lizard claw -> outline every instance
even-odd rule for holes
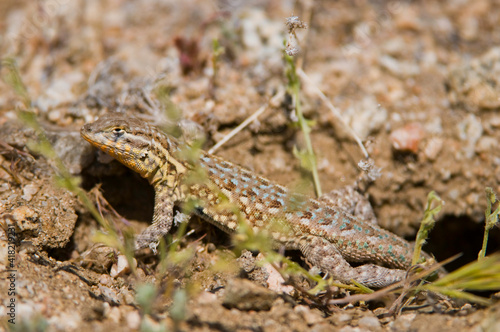
[[[174,225],[178,226],[179,225],[182,223],[188,222],[190,218],[190,215],[184,213],[179,211],[178,210],[176,214],[174,217],[173,222],[174,220]]]
[[[149,247],[152,251],[154,255],[157,255],[158,251],[157,248],[159,244],[159,241],[155,242],[153,242],[149,244]]]

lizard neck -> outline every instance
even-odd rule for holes
[[[177,150],[176,145],[168,136],[163,136],[164,142],[152,140],[151,147],[147,153],[150,156],[151,164],[155,166],[154,170],[149,173],[147,177],[151,185],[155,187],[160,183],[166,184],[168,186],[173,187],[179,180],[180,176],[187,172],[187,169],[185,165],[173,155],[173,150]]]

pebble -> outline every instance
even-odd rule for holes
[[[203,305],[213,305],[213,303],[217,301],[217,295],[213,293],[209,292],[203,292],[198,296],[197,300],[198,304]]]
[[[105,301],[113,303],[120,303],[120,302],[116,293],[114,289],[111,288],[106,286],[98,285],[98,287],[102,297],[103,297]]]
[[[121,315],[119,307],[111,307],[108,312],[107,317],[108,318],[115,323],[119,323],[121,316]]]
[[[489,123],[492,127],[496,128],[500,128],[500,116],[493,116],[489,121]]]
[[[269,275],[267,279],[268,288],[273,291],[277,293],[283,293],[291,295],[294,289],[293,287],[289,285],[285,285],[285,281],[280,273],[270,264],[265,264],[263,267]]]
[[[123,286],[120,290],[120,292],[119,297],[121,301],[119,302],[129,305],[133,305],[135,302],[135,293],[126,286]]]
[[[424,136],[425,133],[422,127],[419,123],[410,123],[401,128],[397,129],[393,131],[390,135],[390,139],[393,147],[396,151],[406,151],[411,152],[415,154],[418,152],[420,142]]]
[[[299,305],[294,308],[295,312],[303,317],[305,321],[308,325],[312,325],[317,324],[323,321],[323,317],[318,309],[312,309],[307,306],[303,305]]]
[[[481,123],[479,118],[472,114],[468,114],[468,116],[462,121],[457,125],[458,133],[460,139],[466,142],[463,148],[466,158],[472,158],[475,152],[475,146],[477,141],[479,140],[483,133],[483,127]]]
[[[77,311],[63,311],[51,317],[48,320],[49,325],[55,330],[62,331],[76,331],[81,327],[82,323],[82,318]]]
[[[426,145],[423,151],[428,160],[435,160],[439,155],[442,150],[443,144],[444,142],[442,138],[433,138],[429,140],[429,141]]]
[[[420,74],[420,67],[413,62],[405,61],[400,61],[388,55],[385,55],[380,58],[380,65],[394,75],[400,77],[405,78],[415,76]]]
[[[33,182],[28,184],[23,187],[23,195],[20,197],[28,202],[33,198],[33,197],[39,190],[40,189],[39,185]]]
[[[110,275],[106,274],[102,274],[99,278],[99,283],[102,285],[108,286],[112,284],[113,281]]]
[[[417,314],[413,312],[411,313],[406,313],[399,316],[395,319],[392,325],[392,330],[397,331],[407,331],[411,330],[411,327],[413,322],[417,316]]]
[[[272,306],[273,302],[278,298],[278,294],[266,288],[259,286],[248,280],[242,279],[233,279],[228,282],[224,296],[223,305],[229,308],[235,308],[241,310],[269,310]]]
[[[375,317],[367,316],[365,316],[361,318],[358,323],[359,325],[359,327],[370,330],[376,330],[382,327],[379,320]]]
[[[482,136],[478,141],[476,145],[475,150],[477,153],[493,153],[493,149],[498,146],[498,142],[496,138],[489,136]]]
[[[11,212],[18,228],[21,232],[26,231],[31,231],[39,229],[38,218],[38,214],[26,206],[21,206],[16,208]]]
[[[125,315],[125,319],[128,327],[132,330],[136,330],[139,329],[141,321],[140,316],[138,312],[134,310],[129,312]]]
[[[120,277],[126,274],[130,273],[131,269],[125,255],[119,255],[116,263],[111,267],[110,276],[114,278]],[[133,262],[134,268],[137,267],[137,262],[135,258],[133,258]]]

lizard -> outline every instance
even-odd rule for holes
[[[197,158],[191,158],[182,153],[183,144],[179,140],[142,120],[119,113],[108,113],[92,123],[85,124],[81,129],[81,136],[92,145],[111,156],[149,181],[155,192],[155,200],[152,224],[136,237],[136,249],[151,247],[170,231],[174,217],[174,206],[181,206],[191,200],[195,205],[193,213],[228,233],[235,233],[238,228],[238,213],[222,204],[224,198],[237,208],[248,224],[255,231],[267,229],[275,247],[283,247],[292,250],[299,250],[310,263],[336,279],[348,283],[354,280],[368,287],[381,288],[404,279],[411,265],[412,245],[404,239],[368,221],[357,218],[339,208],[319,199],[315,199],[296,193],[253,172],[200,149]],[[189,174],[197,167],[205,173],[205,178],[198,181],[189,180]],[[351,263],[360,264],[354,267]]]

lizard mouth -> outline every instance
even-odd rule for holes
[[[83,139],[84,139],[92,145],[98,148],[102,149],[106,147],[107,147],[107,145],[100,141],[95,140],[95,138],[91,137],[91,132],[90,128],[86,125],[81,129],[80,133]]]

